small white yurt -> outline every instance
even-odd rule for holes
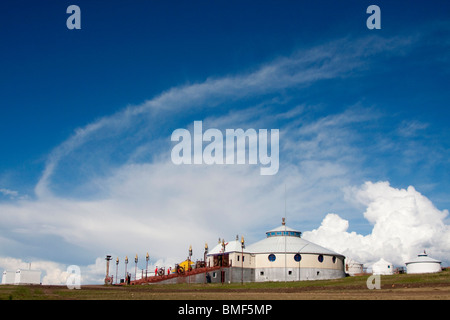
[[[393,264],[381,258],[381,259],[373,264],[372,269],[372,273],[375,275],[392,275],[394,272],[394,268]]]
[[[361,274],[364,272],[363,268],[363,264],[357,261],[350,258],[346,258],[345,261],[345,271],[348,275],[353,276],[358,275],[356,274]]]
[[[428,273],[432,273],[441,272],[442,270],[441,265],[441,261],[428,257],[428,256],[425,251],[424,252],[418,255],[418,257],[410,261],[405,263],[406,264],[407,274]]]

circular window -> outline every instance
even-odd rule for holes
[[[322,263],[324,258],[323,259],[323,255],[319,255],[318,257],[318,261]]]
[[[336,256],[333,256],[332,258],[332,262],[335,263],[336,263]]]
[[[296,262],[300,262],[302,257],[301,256],[298,252],[296,255],[295,253],[294,259]]]
[[[268,260],[272,262],[276,260],[276,256],[274,254],[270,254],[268,257]]]

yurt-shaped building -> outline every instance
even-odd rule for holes
[[[220,270],[213,271],[210,275],[210,282],[237,282],[241,281],[246,282],[253,282],[254,278],[253,257],[244,246],[243,237],[240,241],[237,236],[235,241],[231,241],[219,240],[218,244],[208,252],[207,256],[206,265],[209,267],[220,267]]]
[[[442,270],[441,265],[441,261],[428,257],[428,256],[424,250],[424,252],[420,254],[414,259],[405,263],[406,264],[407,274],[428,273],[432,273],[441,272]]]
[[[282,226],[266,232],[266,238],[248,246],[247,249],[253,256],[255,273],[255,282],[270,281],[294,281],[324,279],[332,279],[345,277],[344,264],[345,256],[301,238],[301,232],[293,229],[286,226],[283,218]]]
[[[379,261],[375,262],[372,266],[372,273],[375,275],[392,275],[394,272],[394,268],[393,264],[381,258]]]
[[[207,266],[221,268],[217,271],[212,272],[212,282],[220,281],[225,282],[235,282],[239,281],[248,282],[281,281],[295,281],[342,278],[346,276],[344,268],[344,256],[340,254],[301,238],[301,232],[288,227],[283,219],[282,225],[266,232],[266,238],[252,244],[243,246],[243,241],[238,239],[229,242],[221,241],[207,254]]]
[[[364,273],[364,271],[363,264],[355,260],[350,258],[346,258],[345,261],[345,271],[348,275],[353,276]]]
[[[214,248],[208,252],[207,257],[207,266],[211,267],[218,266],[228,267],[237,266],[241,267],[245,265],[246,266],[250,266],[250,255],[248,251],[240,240],[236,236],[236,240],[232,241],[219,240],[218,244]],[[244,257],[244,259],[241,258]]]

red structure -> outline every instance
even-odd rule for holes
[[[196,275],[201,274],[205,274],[205,283],[206,281],[206,273],[221,269],[220,265],[215,267],[206,267],[196,268],[189,271],[186,271],[178,273],[164,274],[151,277],[143,278],[138,280],[130,281],[129,285],[136,285],[143,284],[156,283],[175,278],[185,278]],[[119,285],[125,285],[128,283],[124,282],[126,283],[122,283]]]

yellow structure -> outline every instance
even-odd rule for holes
[[[188,271],[188,267],[190,264],[191,268],[189,269],[192,269],[195,264],[195,263],[191,261],[188,259],[186,259],[186,260],[178,264],[179,267],[183,269],[182,270],[183,272]],[[173,268],[171,272],[173,273],[177,273],[177,268]]]

